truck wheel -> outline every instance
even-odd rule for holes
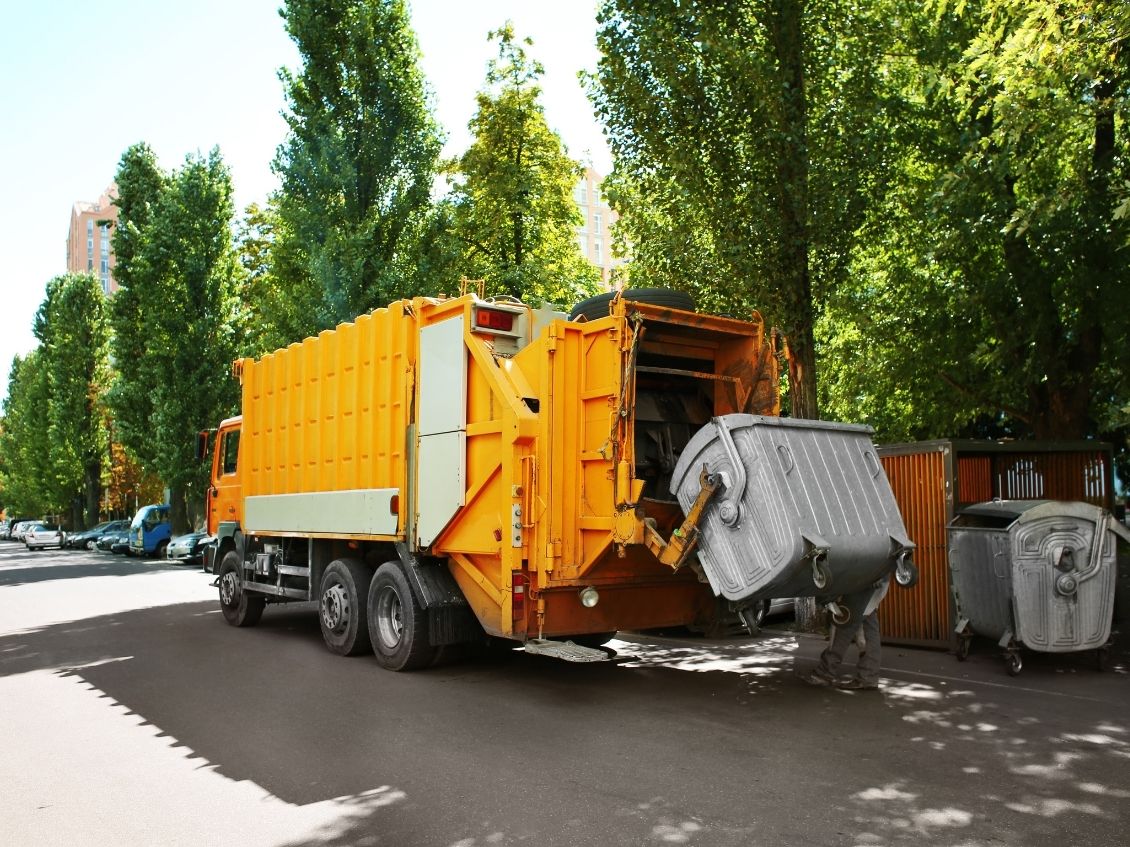
[[[168,541],[160,541],[157,545],[154,551],[153,557],[159,559],[165,559]]]
[[[225,555],[220,569],[218,581],[221,608],[225,619],[230,625],[241,627],[254,626],[261,618],[265,605],[265,597],[243,591],[240,585],[241,560],[238,553],[233,550]]]
[[[385,668],[396,671],[417,669],[428,665],[434,657],[435,649],[428,641],[427,615],[414,596],[399,563],[390,561],[381,565],[374,576],[368,593],[368,626],[373,650],[379,663]]]
[[[623,291],[623,299],[687,311],[695,311],[696,306],[693,297],[685,292],[662,288],[630,288]],[[610,303],[616,292],[606,292],[583,300],[575,305],[569,314],[569,320],[576,320],[582,317],[587,320],[594,320],[608,316]]]
[[[327,567],[321,581],[319,606],[321,629],[325,643],[330,651],[343,656],[353,656],[368,652],[370,648],[368,620],[364,604],[372,574],[360,561],[350,558],[336,559]]]
[[[581,634],[568,636],[567,639],[580,646],[596,649],[602,648],[606,643],[614,638],[618,634],[615,631],[611,632]]]

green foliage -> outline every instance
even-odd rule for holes
[[[36,517],[59,512],[66,505],[55,500],[50,463],[50,445],[48,441],[48,375],[43,348],[37,348],[23,358],[15,357],[10,370],[8,394],[4,401],[3,425],[0,431],[0,487],[3,491],[4,504],[9,513]]]
[[[103,400],[108,381],[107,353],[109,332],[101,286],[91,274],[60,276],[48,282],[45,298],[35,317],[34,332],[41,345],[25,359],[14,361],[0,447],[3,457],[2,484],[8,504],[24,514],[61,515],[70,513],[72,527],[98,520],[103,465],[108,449]]]
[[[603,55],[589,92],[605,125],[617,163],[608,193],[621,217],[617,228],[632,246],[634,286],[664,282],[728,304],[734,314],[758,308],[787,334],[795,360],[791,373],[794,415],[817,416],[813,326],[820,303],[847,275],[856,230],[872,199],[883,191],[890,138],[881,67],[894,27],[882,4],[848,0],[808,5],[798,2],[685,2],[681,0],[604,0],[598,14],[598,43]]]
[[[149,277],[140,257],[156,203],[165,187],[167,178],[158,165],[155,154],[145,143],[138,143],[127,149],[121,158],[115,180],[118,187],[118,197],[115,203],[119,211],[111,242],[116,262],[114,275],[119,287],[110,304],[110,320],[112,331],[111,353],[117,375],[108,397],[114,420],[114,439],[127,447],[146,467],[153,468],[155,459],[149,434],[154,405],[144,365],[149,339],[142,302]]]
[[[827,406],[842,414],[866,408],[885,436],[914,437],[980,433],[1075,439],[1099,435],[1126,446],[1128,377],[1123,361],[1130,328],[1128,226],[1120,215],[1129,174],[1127,123],[1130,88],[1130,6],[1123,3],[990,2],[954,5],[938,2],[925,13],[905,14],[904,42],[889,70],[908,106],[899,128],[898,181],[867,219],[851,278],[830,303],[820,329],[828,360]]]
[[[528,299],[568,304],[598,291],[600,271],[584,257],[576,241],[575,231],[582,218],[571,196],[574,186],[583,173],[582,165],[568,157],[559,136],[547,125],[537,82],[543,72],[541,65],[528,57],[525,48],[533,42],[516,40],[511,23],[488,36],[498,42],[498,57],[489,64],[485,87],[477,96],[478,108],[469,125],[475,140],[454,167],[452,208],[455,234],[461,247],[463,276],[485,280],[487,291]]]
[[[152,182],[161,187],[143,208],[147,214],[140,221],[123,207],[120,213],[135,234],[127,274],[117,276],[123,287],[114,298],[129,296],[130,320],[116,323],[115,349],[138,351],[125,368],[118,358],[118,382],[113,397],[145,397],[150,416],[126,430],[119,416],[123,443],[172,489],[174,530],[187,529],[185,496],[200,497],[207,470],[194,459],[195,434],[236,411],[238,385],[229,375],[232,361],[244,350],[243,271],[237,260],[232,233],[233,212],[231,179],[217,149],[206,157],[189,156],[181,168]]]
[[[280,290],[299,292],[302,301],[313,291],[319,295],[312,313],[315,328],[329,327],[406,294],[417,279],[404,271],[415,251],[410,237],[423,227],[441,141],[428,107],[423,78],[418,67],[418,49],[404,0],[288,0],[281,11],[287,30],[297,45],[304,64],[298,73],[280,72],[288,93],[290,136],[279,150],[275,165],[283,186],[277,200],[277,224],[272,255],[283,254],[273,268]],[[283,314],[276,335],[295,329]]]

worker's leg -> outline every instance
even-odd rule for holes
[[[863,618],[861,625],[860,654],[855,679],[859,686],[868,688],[877,687],[881,665],[881,637],[880,626],[877,613],[873,613]]]

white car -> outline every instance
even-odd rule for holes
[[[65,533],[56,524],[36,523],[29,528],[24,536],[25,547],[29,550],[35,550],[50,547],[57,547],[62,549],[65,541]]]
[[[19,521],[13,526],[11,533],[11,540],[22,541],[26,533],[36,522],[34,521]]]

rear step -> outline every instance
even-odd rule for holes
[[[537,655],[548,656],[571,662],[595,662],[608,661],[611,657],[608,651],[581,646],[569,641],[562,642],[545,639],[533,639],[524,642],[524,650],[529,653]]]

